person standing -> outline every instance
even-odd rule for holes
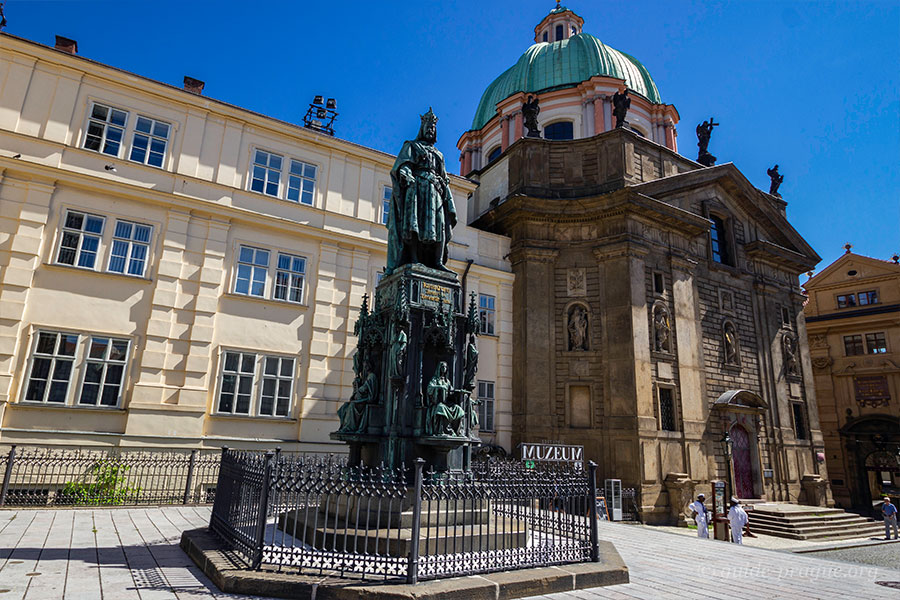
[[[728,513],[728,519],[730,523],[732,536],[732,541],[737,544],[742,544],[743,529],[747,524],[749,520],[747,513],[741,506],[737,498],[732,497],[730,501],[731,506]]]
[[[897,508],[891,501],[890,497],[884,497],[882,507],[882,513],[884,518],[885,532],[885,539],[890,539],[890,532],[892,526],[894,534],[894,539],[898,539],[898,531]]]
[[[698,537],[700,538],[709,539],[708,524],[708,512],[705,506],[705,495],[701,493],[697,495],[697,500],[691,503],[689,507],[692,510],[694,519],[697,524],[698,530]]]

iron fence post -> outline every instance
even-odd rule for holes
[[[198,450],[194,449],[191,452],[183,498],[183,504],[188,504],[190,499],[196,462],[197,460]]]
[[[267,451],[265,455],[265,463],[264,474],[262,485],[257,523],[257,530],[255,554],[251,569],[256,570],[260,568],[263,556],[263,550],[268,512],[268,503],[273,467],[275,453],[272,451]]]
[[[16,450],[16,445],[11,445],[7,460],[2,487],[0,490],[0,506],[6,505],[5,504],[11,479]]]
[[[413,514],[411,526],[411,532],[410,547],[408,561],[407,583],[412,584],[417,583],[418,574],[419,552],[419,540],[421,521],[422,489],[423,485],[423,468],[426,462],[421,458],[416,458],[415,465],[414,496]]]
[[[591,562],[599,562],[599,545],[598,526],[597,503],[596,477],[597,465],[594,461],[589,461],[589,492],[590,496],[589,500],[590,504],[589,512],[590,526],[590,541],[591,545],[590,554]]]
[[[218,472],[213,505],[211,513],[209,529],[213,529],[213,523],[217,514],[217,510],[222,506],[222,502],[219,497],[224,497],[223,493],[223,472],[222,467],[226,455],[229,449],[227,446],[222,446],[219,467],[219,472]]]

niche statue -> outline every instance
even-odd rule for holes
[[[419,263],[431,268],[448,271],[445,266],[448,256],[448,247],[457,218],[442,153],[435,148],[437,119],[430,107],[428,112],[421,116],[421,126],[416,140],[404,142],[391,171],[392,193],[388,223],[388,249],[385,276],[389,275],[401,265]]]
[[[425,427],[427,435],[436,436],[456,436],[461,435],[460,431],[465,415],[465,409],[460,405],[451,403],[450,398],[455,392],[448,377],[448,366],[446,362],[441,361],[427,387],[427,394],[428,407]]]

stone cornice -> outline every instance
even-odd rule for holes
[[[510,262],[514,266],[521,262],[554,263],[559,255],[559,251],[555,249],[523,245],[512,249],[509,255]]]
[[[601,262],[615,258],[624,257],[642,258],[650,254],[650,249],[641,243],[634,240],[624,240],[593,248],[592,251],[596,259]]]

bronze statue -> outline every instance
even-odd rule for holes
[[[391,344],[390,355],[390,367],[391,377],[395,379],[403,378],[408,342],[408,337],[406,332],[402,326],[398,324]]]
[[[448,258],[448,247],[457,218],[442,153],[435,148],[437,118],[430,108],[421,118],[421,126],[416,140],[404,142],[391,171],[392,194],[388,224],[388,249],[385,276],[389,275],[401,265],[419,263],[431,268],[448,271],[444,265]]]
[[[350,433],[364,433],[368,426],[368,415],[367,406],[377,400],[378,388],[374,365],[371,360],[365,360],[365,372],[358,375],[354,381],[352,397],[337,410],[340,421],[339,432]],[[354,364],[358,369],[359,361],[358,352],[354,357]]]
[[[613,110],[612,112],[616,119],[615,127],[618,128],[624,127],[627,113],[631,105],[631,100],[628,96],[628,89],[626,88],[619,92],[615,93],[612,98]]]
[[[778,173],[779,166],[776,164],[773,168],[767,169],[767,173],[771,180],[769,194],[779,197],[781,196],[778,190],[782,182],[783,182],[784,176]]]
[[[527,130],[526,137],[541,137],[541,133],[537,122],[537,118],[540,110],[538,97],[529,95],[527,101],[523,104],[522,111],[524,124]]]
[[[698,146],[699,150],[697,162],[708,167],[714,165],[716,160],[715,156],[708,152],[708,148],[713,128],[720,125],[712,117],[707,121],[705,121],[697,126],[696,131],[698,139]]]
[[[474,333],[470,333],[466,348],[465,372],[463,388],[467,390],[472,390],[475,386],[475,379],[478,367],[478,352],[476,344],[476,337]]]
[[[442,360],[438,365],[432,378],[427,387],[426,395],[428,404],[425,426],[426,434],[433,436],[460,436],[460,429],[465,413],[463,407],[450,402],[450,397],[455,392],[448,377],[448,364]]]

